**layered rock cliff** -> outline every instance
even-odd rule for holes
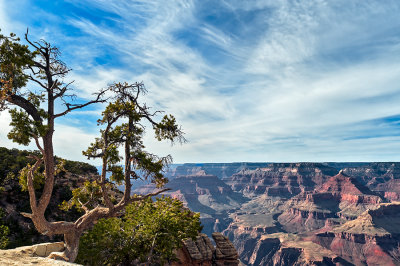
[[[278,266],[295,265],[351,265],[350,263],[331,251],[309,240],[290,234],[278,233],[276,234],[263,236],[258,242],[248,263],[250,265],[274,265]]]
[[[399,265],[400,261],[400,203],[388,203],[386,204],[381,204],[374,210],[367,210],[356,219],[352,221],[347,222],[340,226],[336,227],[332,230],[317,234],[312,238],[314,242],[328,249],[342,257],[358,265]]]
[[[269,196],[276,197],[289,198],[300,193],[301,192],[313,190],[316,186],[320,185],[331,176],[337,173],[337,169],[322,164],[314,163],[280,163],[276,164],[270,164],[266,167],[253,170],[243,170],[227,178],[222,179],[235,191],[240,192],[251,197],[258,195],[265,194]]]
[[[375,191],[387,199],[391,201],[396,201],[400,199],[400,163],[396,162],[380,162],[378,163],[370,163],[366,165],[358,167],[348,167],[343,169],[344,173],[354,177],[367,186],[372,190]]]
[[[363,212],[368,209],[373,208],[383,201],[383,199],[363,185],[354,178],[348,176],[342,173],[340,173],[328,179],[328,180],[318,187],[312,192],[306,192],[299,195],[288,201],[286,210],[278,217],[278,221],[282,224],[284,229],[289,232],[293,232],[312,231],[324,227],[328,219],[333,220],[339,223],[349,220],[354,219]]]
[[[172,266],[187,265],[200,266],[210,266],[214,265],[219,266],[219,265],[230,266],[235,266],[239,265],[239,257],[237,252],[235,248],[228,238],[222,235],[221,233],[216,232],[211,235],[215,243],[215,248],[207,235],[203,234],[199,234],[195,241],[189,239],[184,241],[184,245],[181,249],[177,251],[177,257],[178,261],[171,263]]]
[[[172,190],[169,194],[184,200],[191,209],[202,212],[202,221],[208,236],[214,231],[222,231],[232,242],[239,254],[241,261],[247,265],[363,265],[390,265],[397,262],[399,252],[393,239],[397,237],[395,231],[387,231],[389,235],[374,237],[335,231],[342,226],[355,221],[367,210],[371,212],[380,207],[383,202],[397,199],[400,186],[396,163],[280,163],[276,164],[265,164],[257,169],[248,169],[235,166],[230,168],[225,164],[208,168],[201,165],[186,165],[177,171],[168,185]],[[223,180],[209,176],[210,169]],[[239,171],[229,176],[233,169]],[[378,220],[374,219],[372,224],[376,226]],[[383,254],[383,259],[379,260],[379,254]],[[347,167],[338,174],[341,167]],[[394,215],[389,219],[398,219]],[[386,211],[381,214],[387,216]]]

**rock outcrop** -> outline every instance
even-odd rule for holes
[[[358,265],[399,265],[400,259],[400,203],[388,203],[382,204],[374,210],[367,210],[356,219],[345,223],[343,225],[334,228],[330,231],[316,234],[313,238],[314,242],[328,249],[342,257]]]
[[[64,249],[64,242],[56,242],[54,243],[44,243],[31,246],[26,246],[8,250],[0,250],[0,265],[37,265],[50,266],[55,265],[66,266],[79,265],[63,261],[59,261],[47,258],[52,252],[62,252]]]
[[[332,219],[338,222],[343,222],[354,219],[363,212],[368,209],[375,208],[378,204],[383,202],[383,199],[378,195],[370,190],[355,179],[342,173],[340,173],[328,179],[325,183],[318,187],[312,192],[306,192],[299,195],[288,201],[288,208],[277,218],[287,232],[293,232],[312,231],[324,227],[326,223],[327,219]]]
[[[248,263],[250,265],[275,265],[277,266],[292,265],[348,265],[349,263],[335,253],[308,240],[292,234],[277,233],[275,234],[263,236],[258,242]]]
[[[378,163],[371,163],[358,167],[347,167],[343,169],[344,173],[354,177],[367,186],[373,191],[375,191],[388,200],[392,201],[396,201],[400,200],[400,162],[380,162]]]
[[[189,239],[184,241],[184,245],[181,249],[177,251],[177,257],[179,261],[171,263],[171,265],[178,266],[178,265],[209,266],[215,265],[234,266],[239,265],[238,254],[235,248],[228,238],[222,235],[221,233],[215,232],[212,236],[216,245],[215,248],[206,234],[200,234],[195,241]]]
[[[169,185],[172,189],[169,194],[181,199],[193,210],[200,212],[205,234],[211,236],[211,232],[220,231],[232,241],[243,263],[250,265],[360,265],[368,263],[373,265],[396,263],[400,253],[396,245],[396,231],[390,230],[383,236],[362,235],[346,230],[336,231],[361,217],[367,210],[372,213],[384,202],[400,200],[400,163],[265,163],[249,165],[240,164],[187,164],[176,167]],[[372,224],[376,227],[379,220],[374,218]],[[383,253],[381,262],[377,257]],[[398,218],[389,215],[393,220]],[[360,232],[370,227],[364,227]]]

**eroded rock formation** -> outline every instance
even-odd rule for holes
[[[360,265],[364,264],[371,265],[399,265],[400,261],[400,203],[389,203],[385,204],[381,204],[374,210],[367,210],[356,219],[345,223],[338,227],[333,228],[333,230],[317,234],[313,237],[313,241],[339,255],[346,259],[350,260],[354,263]]]
[[[174,262],[170,265],[186,265],[195,266],[199,265],[206,266],[217,265],[234,266],[239,265],[238,254],[235,248],[228,238],[220,233],[216,232],[212,234],[215,244],[215,248],[208,236],[204,234],[200,234],[195,241],[189,239],[184,241],[184,245],[181,249],[177,251],[178,262]]]
[[[390,265],[398,263],[399,253],[396,232],[388,230],[387,235],[381,236],[364,235],[345,230],[341,232],[338,228],[356,221],[368,210],[372,215],[385,202],[400,199],[400,163],[280,163],[261,165],[259,169],[240,169],[231,175],[226,169],[234,169],[222,163],[219,170],[217,164],[207,168],[202,165],[193,165],[192,169],[187,165],[179,170],[181,176],[173,176],[178,181],[171,180],[170,184],[177,184],[171,193],[187,202],[189,207],[202,213],[202,221],[205,226],[204,232],[210,236],[212,231],[219,230],[230,239],[238,251],[241,261],[247,265],[363,265]],[[385,223],[374,218],[370,224],[377,228],[379,223]],[[223,179],[218,181],[216,177],[210,178],[210,169]],[[390,216],[392,220],[399,220],[397,216]],[[387,216],[388,212],[382,212],[382,216]],[[364,230],[368,230],[364,222]],[[340,168],[345,169],[339,173]]]
[[[289,200],[287,204],[288,208],[278,217],[278,221],[283,225],[284,231],[293,232],[312,231],[324,227],[328,219],[341,223],[355,218],[367,209],[375,208],[380,203],[384,200],[378,195],[370,190],[355,179],[342,173],[340,173],[328,179],[328,180],[312,192],[305,192]]]
[[[252,196],[264,194],[274,197],[290,198],[291,197],[305,191],[311,191],[317,186],[322,184],[327,179],[338,172],[337,169],[322,164],[314,163],[281,163],[277,164],[270,164],[266,167],[253,170],[243,170],[227,178],[222,179],[235,191],[240,192],[245,195]]]

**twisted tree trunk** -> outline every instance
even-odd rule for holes
[[[79,248],[79,242],[80,236],[81,234],[75,231],[71,231],[71,233],[68,233],[64,234],[65,250],[62,252],[53,252],[49,255],[49,259],[50,258],[58,260],[62,260],[72,262],[74,262],[78,254]]]

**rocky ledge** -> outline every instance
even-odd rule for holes
[[[273,265],[277,266],[294,265],[349,265],[349,263],[331,251],[317,244],[293,234],[277,233],[276,234],[266,235],[261,237],[254,249],[253,253],[248,262],[249,265]]]
[[[66,266],[75,265],[79,264],[70,263],[63,261],[59,261],[47,258],[52,252],[60,252],[64,250],[64,242],[56,242],[54,243],[44,243],[31,246],[26,246],[8,250],[0,250],[0,265],[41,265],[46,266],[59,265]]]
[[[239,265],[238,254],[235,248],[229,239],[220,233],[216,232],[212,234],[212,236],[215,242],[216,246],[214,247],[211,241],[207,235],[203,234],[199,234],[195,241],[189,239],[184,241],[184,245],[181,249],[177,251],[177,256],[180,262],[174,262],[170,265],[176,266],[181,265],[197,265],[208,266],[215,265],[234,266]]]

